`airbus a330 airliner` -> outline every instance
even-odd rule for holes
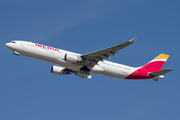
[[[164,74],[169,72],[173,70],[171,69],[160,70],[168,58],[170,56],[166,54],[161,54],[146,64],[140,67],[132,67],[112,62],[103,59],[110,59],[109,56],[113,55],[114,57],[117,52],[118,51],[127,46],[135,42],[136,38],[133,38],[133,39],[123,43],[104,49],[98,51],[85,54],[80,54],[63,50],[56,48],[36,43],[24,41],[20,41],[18,40],[7,43],[6,44],[7,47],[14,52],[15,55],[23,55],[29,57],[38,59],[57,64],[58,66],[52,66],[51,71],[52,73],[60,75],[73,73],[80,77],[90,79],[91,77],[90,73],[91,74],[99,74],[116,78],[125,79],[151,79],[157,82],[159,78],[164,78],[163,74]]]

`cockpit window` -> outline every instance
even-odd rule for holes
[[[12,43],[15,43],[15,41],[12,41]]]

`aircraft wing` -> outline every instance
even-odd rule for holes
[[[88,66],[92,67],[99,61],[101,61],[106,58],[109,59],[110,59],[109,56],[113,55],[114,57],[117,52],[118,51],[127,46],[133,43],[134,43],[137,38],[136,37],[128,41],[114,46],[104,49],[90,53],[82,55],[80,56],[87,62],[85,63],[90,62],[87,64],[89,64]]]

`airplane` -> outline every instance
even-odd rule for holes
[[[163,53],[158,56],[146,64],[142,66],[138,67],[132,67],[105,60],[103,59],[110,59],[109,56],[115,56],[116,53],[123,48],[135,42],[137,38],[136,37],[128,41],[108,48],[93,52],[85,54],[80,54],[60,49],[40,44],[26,41],[21,41],[17,40],[4,44],[11,50],[12,50],[15,55],[21,55],[41,60],[49,62],[56,64],[51,67],[51,73],[61,75],[65,75],[73,73],[78,76],[82,78],[92,79],[91,78],[91,74],[99,74],[115,78],[126,79],[138,80],[145,79],[152,79],[152,80],[157,82],[159,78],[164,78],[163,74],[165,74],[173,70],[174,69],[169,69],[161,70],[162,67],[166,61],[168,59],[169,55]]]

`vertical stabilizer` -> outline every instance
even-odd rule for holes
[[[155,58],[148,63],[143,66],[142,65],[142,69],[145,69],[149,71],[149,72],[153,72],[160,71],[162,67],[167,60],[169,56],[170,55],[165,54],[161,54]]]
[[[164,74],[168,72],[172,71],[172,69],[168,69],[160,71],[164,64],[167,60],[169,56],[170,55],[165,54],[161,54],[155,58],[143,66],[140,67],[124,79],[146,79],[153,78],[154,81],[158,81],[158,78],[164,78],[164,76],[161,76]]]

